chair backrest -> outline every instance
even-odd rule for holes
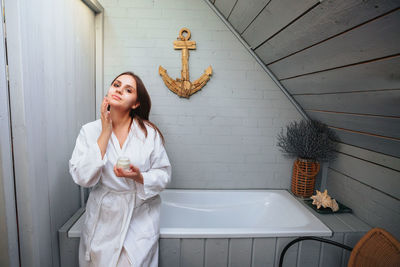
[[[373,228],[363,236],[355,246],[352,252],[348,263],[348,267],[360,267],[358,266],[367,267],[381,267],[400,267],[400,242],[395,238],[388,232],[381,228]]]

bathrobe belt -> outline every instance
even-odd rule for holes
[[[121,191],[114,190],[106,186],[100,182],[95,186],[94,190],[99,190],[100,194],[99,201],[97,204],[96,210],[94,215],[96,219],[95,220],[94,224],[90,230],[90,233],[87,239],[85,255],[85,260],[89,262],[91,258],[90,255],[91,244],[97,224],[99,220],[101,206],[102,206],[103,199],[106,195],[110,193],[115,194],[126,194],[131,195],[131,200],[133,200],[133,205],[129,206],[129,202],[125,202],[125,206],[123,210],[124,211],[123,218],[124,218],[123,222],[124,224],[121,230],[122,237],[120,241],[119,248],[121,249],[130,223],[132,214],[135,206],[141,205],[144,201],[140,199],[136,202],[136,189]],[[90,193],[95,193],[94,191]]]

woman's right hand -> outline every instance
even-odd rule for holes
[[[108,104],[109,106],[109,101],[107,96],[105,96],[102,103],[101,108],[101,115],[102,131],[105,133],[111,133],[112,131],[112,123],[110,111],[107,110]]]
[[[98,144],[101,152],[101,158],[103,159],[106,152],[107,147],[109,140],[110,137],[112,133],[112,123],[110,111],[107,110],[107,105],[108,107],[109,103],[107,96],[105,96],[102,103],[101,108],[101,115],[102,131],[97,141]]]

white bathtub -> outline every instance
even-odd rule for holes
[[[211,238],[222,237],[229,238],[252,237],[280,237],[303,236],[332,236],[332,231],[326,226],[286,190],[199,190],[177,189],[166,189],[160,194],[162,200],[160,226],[160,238]]]

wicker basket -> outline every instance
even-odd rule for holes
[[[320,165],[319,162],[299,158],[294,162],[292,178],[291,187],[292,192],[297,196],[303,197],[305,198],[309,197],[313,194],[314,190],[315,182],[315,178],[318,173],[320,169]]]

